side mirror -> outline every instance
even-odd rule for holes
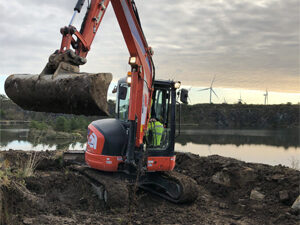
[[[185,104],[188,104],[188,90],[183,88],[180,90],[180,101]]]
[[[118,98],[122,100],[125,100],[127,95],[127,87],[122,86],[120,85],[119,87]]]
[[[113,94],[117,93],[117,86],[114,86],[113,90],[112,91]]]

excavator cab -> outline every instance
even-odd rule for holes
[[[155,80],[154,83],[154,90],[152,96],[152,101],[150,115],[150,120],[155,119],[156,123],[160,124],[162,129],[159,129],[159,134],[158,132],[154,132],[150,121],[148,127],[147,132],[144,138],[144,144],[146,148],[150,155],[157,156],[169,156],[173,155],[174,151],[175,122],[176,98],[176,90],[174,87],[175,82],[171,81]],[[130,91],[130,86],[127,82],[125,78],[119,80],[117,88],[116,115],[117,119],[126,123],[128,120],[129,107]]]
[[[89,125],[87,149],[85,153],[85,160],[89,166],[96,169],[108,171],[122,171],[125,167],[129,142],[130,130],[130,122],[128,118],[130,107],[130,92],[131,86],[125,78],[119,80],[117,87],[116,114],[116,119],[103,119],[94,121]],[[174,81],[154,80],[154,89],[152,97],[152,104],[150,112],[151,117],[155,118],[161,125],[159,141],[159,145],[153,145],[153,138],[159,138],[150,133],[149,126],[143,138],[143,143],[140,147],[136,147],[133,154],[136,165],[141,161],[145,152],[148,158],[145,167],[146,165],[148,171],[169,171],[173,170],[175,163],[174,143],[175,139],[176,90]]]

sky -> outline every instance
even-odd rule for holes
[[[198,91],[211,85],[212,78],[216,77],[213,87],[218,97],[213,96],[212,100],[216,103],[236,103],[240,98],[246,103],[264,104],[264,94],[267,88],[269,95],[269,103],[274,104],[290,102],[295,103],[300,102],[299,52],[300,6],[299,0],[155,0],[148,1],[141,0],[136,0],[144,32],[148,42],[155,52],[153,58],[156,68],[156,76],[161,79],[172,79],[181,81],[184,87],[190,90],[191,103],[207,103],[209,99],[209,91]],[[76,0],[20,0],[8,1],[0,0],[0,93],[4,93],[4,82],[8,74],[29,73],[36,74],[40,73],[47,62],[50,54],[60,47],[61,35],[59,31],[61,27],[68,25],[72,15]],[[114,79],[110,90],[118,79],[126,75],[130,68],[128,64],[128,51],[111,5],[109,5],[87,58],[88,63],[80,68],[82,72],[112,72]],[[79,29],[84,11],[75,19],[75,26]]]

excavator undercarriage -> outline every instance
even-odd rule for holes
[[[139,174],[131,173],[133,174],[124,173],[124,171],[116,172],[106,172],[93,169],[87,166],[84,161],[84,151],[66,151],[63,157],[65,165],[71,170],[80,174],[92,185],[93,189],[100,199],[104,201],[108,207],[122,207],[128,204],[130,197],[131,187],[135,185],[141,189],[159,196],[169,201],[176,203],[187,203],[195,201],[198,195],[198,189],[195,180],[189,177],[174,171],[160,172],[146,172]]]

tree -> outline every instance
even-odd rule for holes
[[[32,120],[30,124],[30,128],[33,128],[41,130],[47,129],[48,127],[46,123],[33,120]]]
[[[5,119],[5,114],[4,110],[0,109],[0,119]]]
[[[59,116],[56,120],[55,126],[55,130],[60,131],[67,131],[69,129],[68,124],[69,126],[68,122],[65,117],[61,116]]]
[[[72,119],[71,117],[70,124],[70,129],[73,130],[79,129],[79,124],[77,119],[73,117]]]

